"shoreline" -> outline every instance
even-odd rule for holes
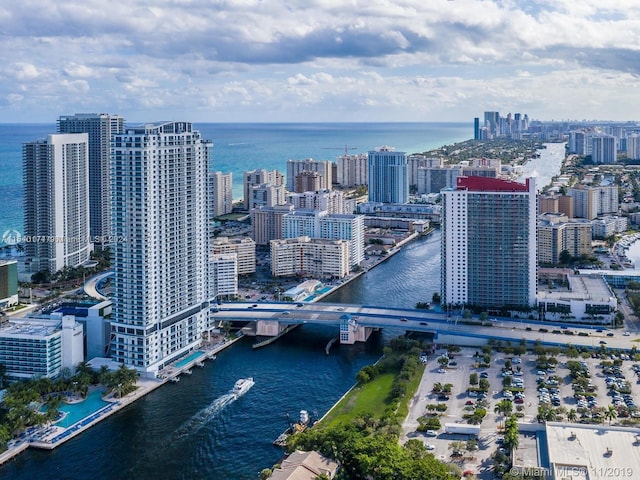
[[[389,259],[394,255],[399,252],[404,245],[422,236],[429,236],[435,229],[430,227],[430,230],[421,235],[415,232],[408,236],[397,244],[393,249],[390,249],[387,255],[380,255],[378,259],[370,264],[362,268],[362,270],[347,278],[341,283],[333,287],[328,291],[315,297],[310,303],[314,303],[330,295],[349,283],[353,281]]]
[[[178,358],[172,365],[165,367],[162,371],[162,378],[152,379],[139,378],[136,383],[137,389],[133,392],[117,400],[112,397],[102,399],[109,403],[108,404],[84,417],[68,427],[61,427],[53,425],[43,426],[24,439],[14,443],[4,452],[0,456],[0,465],[4,464],[29,448],[52,450],[73,438],[139,399],[167,383],[198,363],[208,359],[215,360],[215,355],[244,337],[239,336],[233,339],[207,346],[201,346],[198,350],[202,350],[202,355],[193,358],[180,367],[174,365],[182,360]]]
[[[211,345],[203,344],[194,351],[202,350],[202,354],[191,359],[179,367],[175,365],[184,359],[177,359],[173,364],[166,367],[159,372],[159,377],[155,379],[138,379],[136,390],[120,399],[104,399],[108,404],[84,417],[69,427],[60,427],[53,425],[41,427],[23,440],[8,442],[11,446],[0,455],[0,465],[4,464],[29,448],[44,450],[52,450],[78,435],[151,392],[164,385],[171,382],[193,366],[207,359],[215,359],[215,354],[225,349],[244,337],[240,336],[234,339]],[[404,245],[420,237],[418,233],[414,232],[401,241],[385,255],[381,256],[358,272],[341,283],[334,286],[328,291],[314,298],[311,302],[317,302],[384,262],[399,252]],[[341,398],[348,394],[357,384],[356,382]],[[424,236],[430,235],[435,229],[431,228]],[[341,400],[337,401],[327,413],[333,409]]]

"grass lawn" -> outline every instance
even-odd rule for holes
[[[381,374],[371,381],[365,384],[359,384],[348,393],[327,415],[318,427],[322,428],[335,422],[340,423],[348,423],[363,412],[371,413],[374,417],[379,418],[383,416],[386,409],[389,405],[389,400],[394,381],[400,371],[394,371]],[[399,418],[405,418],[408,414],[408,403],[415,393],[420,383],[425,366],[421,364],[412,379],[407,383],[407,392],[401,401],[397,412]]]
[[[327,425],[334,422],[343,423],[348,423],[359,414],[365,412],[370,412],[376,417],[380,417],[384,413],[396,373],[386,373],[380,375],[370,382],[363,385],[358,385],[347,394],[326,417],[323,421],[321,425]]]

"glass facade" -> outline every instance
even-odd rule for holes
[[[467,303],[487,307],[516,306],[529,305],[529,235],[536,233],[529,231],[528,217],[529,201],[527,196],[521,195],[486,193],[473,193],[468,195],[467,211],[468,236],[467,240],[468,260],[468,292]]]

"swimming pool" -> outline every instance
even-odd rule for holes
[[[186,365],[190,362],[199,357],[205,354],[205,352],[201,351],[196,351],[194,352],[183,359],[177,362],[175,365],[177,368],[181,368]]]
[[[54,424],[61,427],[67,428],[92,414],[110,404],[101,398],[104,393],[104,390],[96,390],[91,392],[87,395],[86,399],[79,403],[71,404],[64,404],[58,409],[62,412],[66,413],[65,417]]]

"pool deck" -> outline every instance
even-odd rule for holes
[[[243,337],[239,337],[232,340],[221,341],[211,344],[203,345],[197,350],[202,351],[202,355],[194,356],[186,362],[182,359],[176,360],[173,364],[162,369],[159,373],[159,377],[155,379],[139,378],[136,384],[136,390],[120,398],[115,398],[110,395],[103,398],[108,404],[67,428],[49,424],[34,430],[24,439],[9,442],[9,449],[0,455],[0,464],[4,463],[30,447],[51,450],[59,446],[139,399],[163,385],[205,359],[214,359],[216,354],[233,344]],[[175,366],[180,363],[180,367]]]

